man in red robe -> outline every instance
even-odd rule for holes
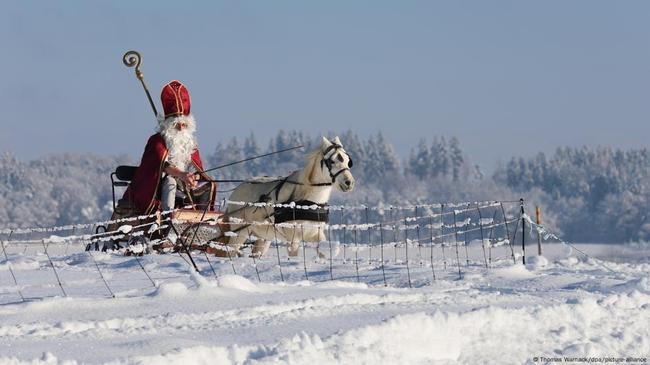
[[[194,209],[205,209],[206,204],[209,210],[213,210],[216,193],[216,183],[209,182],[210,177],[203,172],[204,168],[198,149],[194,133],[196,129],[196,122],[190,112],[191,102],[188,90],[181,82],[174,80],[164,86],[161,93],[161,99],[164,112],[164,120],[160,121],[157,133],[150,137],[145,148],[140,164],[132,180],[121,201],[126,203],[133,208],[136,214],[150,214],[157,210],[168,211],[176,208],[176,201],[182,199],[184,204],[192,204]],[[201,180],[208,181],[200,187],[197,186]]]

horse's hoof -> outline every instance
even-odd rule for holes
[[[227,258],[232,257],[237,255],[234,252],[227,250],[222,249],[209,246],[204,251],[208,254],[213,255],[216,257],[220,257]]]
[[[250,258],[254,258],[258,259],[263,257],[261,256],[264,256],[267,251],[268,250],[253,250],[251,254],[249,256]]]
[[[175,245],[171,242],[167,240],[164,241],[153,245],[152,245],[151,249],[155,251],[158,253],[165,253],[173,251],[175,249]]]

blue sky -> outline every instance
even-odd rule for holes
[[[211,152],[217,142],[247,135],[253,129],[261,141],[279,129],[303,129],[314,134],[349,128],[363,136],[382,130],[404,156],[422,137],[429,139],[436,135],[457,136],[472,160],[488,168],[513,155],[531,155],[539,151],[551,152],[556,146],[607,145],[626,148],[646,147],[650,126],[650,1],[272,1],[143,1],[139,2],[61,1],[11,1],[3,2],[0,24],[2,82],[0,86],[0,151],[8,150],[25,159],[56,152],[139,155],[155,124],[144,94],[132,72],[120,63],[124,51],[137,48],[144,56],[143,72],[156,101],[162,84],[174,78],[183,81],[191,91],[203,154]]]

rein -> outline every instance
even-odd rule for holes
[[[257,184],[261,184],[273,182],[283,181],[285,179],[280,179],[265,181],[259,181],[240,179],[200,179],[199,182],[207,182],[228,183],[232,183],[236,182],[241,183]],[[331,186],[333,183],[327,183],[307,184],[288,180],[284,182],[295,185],[312,186]]]

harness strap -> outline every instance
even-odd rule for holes
[[[340,174],[347,170],[349,170],[349,168],[344,168],[340,170],[339,171],[332,175],[330,171],[330,174],[332,178],[332,182],[335,181],[336,177]]]
[[[287,180],[286,183],[297,185],[317,186],[330,186],[333,184],[331,183],[319,183],[315,184],[309,183],[311,184],[306,184],[298,182],[291,181]]]
[[[325,204],[319,204],[306,200],[296,202],[297,205],[303,205],[307,206],[316,205],[320,208],[316,209],[299,209],[288,207],[275,207],[272,215],[275,217],[274,223],[277,224],[294,220],[302,220],[318,222],[329,222],[329,211],[326,207],[329,205]]]
[[[324,157],[325,156],[330,152],[328,151],[335,150],[342,148],[342,146],[338,144],[334,143],[332,143],[323,153]]]
[[[287,176],[278,183],[273,189],[274,191],[275,189],[276,197],[276,201],[280,200],[279,199],[279,193],[282,187],[288,180],[288,176]]]

